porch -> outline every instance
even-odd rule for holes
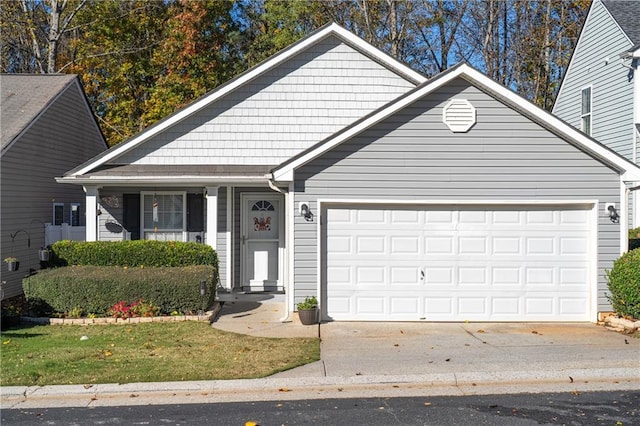
[[[294,337],[307,337],[312,338],[319,337],[319,325],[308,326],[301,324],[296,314],[286,309],[287,298],[286,294],[261,293],[222,292],[216,297],[222,304],[221,310],[212,324],[215,328],[226,331],[262,337],[287,338]]]

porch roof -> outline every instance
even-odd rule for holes
[[[66,183],[103,186],[107,185],[130,186],[145,184],[161,184],[171,186],[177,186],[187,184],[197,184],[202,185],[228,183],[240,184],[245,183],[267,183],[271,176],[270,171],[276,165],[143,165],[129,164],[123,165],[109,166],[105,165],[90,173],[80,176],[67,176],[55,179],[60,183]]]

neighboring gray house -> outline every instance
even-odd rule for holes
[[[20,261],[19,271],[8,273],[7,266],[3,261],[1,270],[3,298],[22,294],[22,277],[30,271],[39,269],[38,250],[45,245],[45,224],[84,227],[85,196],[81,186],[56,184],[55,177],[107,149],[106,143],[89,105],[78,77],[74,75],[51,75],[1,74],[0,81],[1,200],[0,226],[1,242],[0,258],[15,257]]]
[[[589,135],[634,163],[638,164],[640,157],[637,146],[640,142],[640,75],[638,70],[640,66],[640,1],[594,0],[591,6],[563,81],[553,109],[554,114]],[[628,225],[632,227],[640,227],[640,194],[633,190],[633,214]]]
[[[324,320],[529,321],[596,321],[598,312],[612,309],[605,298],[605,271],[624,250],[626,239],[625,225],[611,214],[626,215],[624,186],[640,183],[640,168],[463,63],[429,80],[412,71],[335,24],[323,28],[143,132],[65,174],[58,181],[83,185],[87,192],[87,240],[117,240],[132,238],[203,241],[219,251],[222,287],[231,291],[285,291],[288,313],[306,296],[318,295]]]

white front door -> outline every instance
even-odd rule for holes
[[[282,222],[283,216],[281,212],[283,201],[281,196],[269,194],[242,194],[241,199],[242,210],[241,219],[241,234],[240,238],[242,258],[242,283],[244,291],[277,291],[283,289],[282,280],[282,261],[284,257],[281,253],[284,227]]]

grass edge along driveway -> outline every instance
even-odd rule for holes
[[[320,340],[313,338],[262,338],[221,331],[210,326],[208,322],[185,321],[162,323],[144,323],[125,325],[38,325],[17,327],[2,332],[0,349],[2,386],[80,384],[241,379],[264,377],[315,361],[320,360]]]

